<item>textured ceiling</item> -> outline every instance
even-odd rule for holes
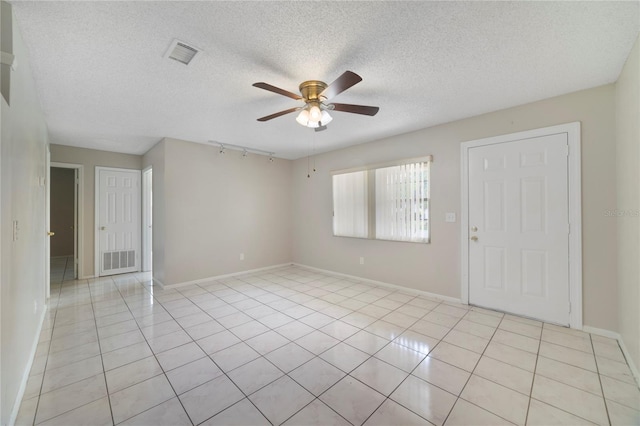
[[[143,154],[164,136],[204,143],[211,140],[275,152],[279,158],[297,158],[308,154],[314,144],[317,151],[327,151],[616,81],[639,30],[639,2],[65,2],[13,2],[17,23],[28,47],[35,79],[53,143],[137,154]],[[380,106],[380,112],[374,117],[335,112],[326,132],[316,133],[295,123],[295,113],[261,124],[256,118],[298,105],[297,101],[252,87],[253,82],[263,81],[297,93],[298,83],[310,79],[332,81],[347,69],[362,75],[364,81],[333,99],[337,102]],[[203,50],[188,67],[163,57],[173,38],[193,44]]]

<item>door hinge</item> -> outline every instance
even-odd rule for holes
[[[571,232],[570,224],[571,223],[567,224],[567,233],[570,234]]]
[[[567,157],[568,157],[570,153],[570,149],[568,143],[566,146],[566,153]]]
[[[568,306],[568,310],[570,314],[572,309],[571,302],[569,302]]]

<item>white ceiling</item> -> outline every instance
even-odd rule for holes
[[[639,31],[639,2],[194,2],[13,2],[18,26],[29,49],[31,64],[53,143],[142,155],[164,136],[204,143],[210,140],[272,151],[280,158],[296,158],[307,155],[314,144],[317,151],[327,151],[616,81]],[[363,81],[334,99],[338,102],[380,106],[380,112],[374,117],[336,112],[326,131],[318,133],[297,124],[293,113],[262,124],[257,118],[298,105],[297,101],[250,86],[260,80],[297,93],[298,83],[313,78],[330,83],[347,69],[362,75]],[[162,57],[174,38],[193,44],[203,50],[189,67]]]

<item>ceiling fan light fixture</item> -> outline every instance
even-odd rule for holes
[[[322,116],[320,121],[323,126],[324,126],[329,123],[333,120],[332,116],[325,110],[322,111]]]
[[[301,110],[296,119],[296,120],[299,124],[303,126],[307,126],[309,122],[309,112],[306,108]]]
[[[318,122],[322,119],[322,112],[317,104],[312,104],[310,108],[309,109],[309,120],[317,123]]]

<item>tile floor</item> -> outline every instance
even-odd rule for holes
[[[153,289],[148,274],[131,274],[98,279],[65,282],[52,285],[51,304],[16,424],[71,425],[81,424],[100,425],[277,425],[387,425],[602,424],[627,425],[640,423],[640,392],[615,340],[500,313],[442,301],[292,266],[169,290]]]
[[[73,256],[61,256],[57,257],[50,257],[50,281],[55,284],[75,279],[74,272]]]

